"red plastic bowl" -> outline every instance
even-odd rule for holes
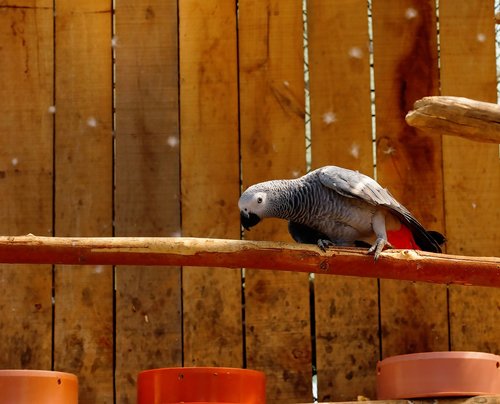
[[[9,404],[13,403],[20,404],[78,404],[78,381],[76,376],[72,374],[54,371],[36,370],[0,370],[0,404]]]
[[[265,375],[261,372],[245,369],[210,367],[194,367],[192,368],[167,368],[148,370],[139,373],[137,387],[137,404],[182,403],[202,403],[265,404]]]
[[[377,394],[379,400],[422,398],[426,397],[469,396],[495,394],[500,394],[500,356],[488,353],[470,352],[430,352],[395,356],[387,358],[378,363],[377,370]]]

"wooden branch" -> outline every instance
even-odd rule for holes
[[[500,287],[500,258],[455,256],[410,250],[388,250],[383,252],[379,260],[375,262],[372,255],[368,255],[366,249],[346,248],[329,249],[326,253],[311,245],[256,241],[192,238],[74,238],[40,237],[30,235],[15,237],[0,237],[0,263],[58,264],[79,265],[134,265],[197,266],[236,268],[252,268],[364,277],[384,278],[437,283]]]
[[[460,97],[440,96],[424,97],[414,103],[414,109],[406,114],[406,122],[411,126],[422,129],[428,130],[435,133],[459,136],[482,142],[496,143],[500,143],[500,106],[492,103],[482,102]]]
[[[364,400],[360,400],[352,402],[343,402],[319,403],[322,404],[406,404],[410,403],[417,404],[500,404],[500,396],[495,395],[493,396],[485,396],[445,398],[429,398],[406,400],[370,400],[366,401]]]

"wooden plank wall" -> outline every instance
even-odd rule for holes
[[[410,0],[396,1],[373,2],[374,73],[377,138],[377,179],[391,190],[395,197],[411,210],[426,228],[444,232],[442,164],[441,139],[415,130],[407,125],[404,120],[405,113],[412,108],[414,101],[427,95],[438,95],[439,83],[435,0],[414,2]],[[433,350],[448,350],[447,299],[446,286],[384,280],[380,284],[380,309],[383,357],[400,354]]]
[[[39,1],[39,10],[25,8],[21,9],[0,7],[0,71],[2,75],[0,90],[0,109],[4,117],[0,121],[0,188],[2,195],[0,214],[0,227],[2,234],[25,234],[30,232],[48,235],[53,235],[52,209],[53,201],[53,116],[48,109],[54,104],[53,59],[53,18],[52,1]],[[51,368],[52,361],[52,267],[9,266],[1,265],[0,270],[0,336],[3,342],[0,351],[0,368]]]
[[[115,236],[167,236],[180,235],[180,191],[179,160],[178,72],[177,19],[171,17],[177,15],[177,1],[158,0],[145,3],[133,1],[122,1],[116,10],[113,43],[116,62],[115,93],[116,120],[115,125],[116,152],[115,169]],[[116,403],[134,403],[136,394],[135,382],[138,369],[182,365],[182,341],[180,268],[117,267],[115,272],[116,310],[115,341],[116,345],[115,384]]]
[[[306,165],[305,154],[304,124],[305,113],[302,3],[298,1],[285,3],[279,0],[261,1],[240,1],[239,12],[239,45],[241,156],[243,187],[271,178],[296,177],[304,174]],[[251,368],[262,369],[266,372],[269,397],[280,402],[307,401],[311,396],[311,347],[309,305],[309,282],[307,274],[285,274],[247,270],[245,276],[245,298],[247,366]],[[244,235],[250,239],[288,240],[286,224],[282,221],[269,221]]]
[[[461,139],[443,138],[443,165],[445,200],[446,230],[449,239],[448,252],[467,255],[500,255],[500,209],[500,158],[498,145],[481,144]],[[441,90],[443,95],[459,95],[494,103],[498,96],[495,91],[496,75],[494,50],[495,45],[494,30],[491,25],[491,12],[492,1],[473,1],[465,3],[442,0],[440,9],[441,24]],[[474,350],[500,352],[499,328],[500,314],[500,291],[481,288],[462,288],[454,286],[450,288],[450,314],[451,348],[455,350]]]
[[[55,39],[55,100],[56,112],[54,146],[55,187],[54,194],[54,223],[56,236],[90,235],[111,236],[113,231],[113,199],[112,80],[110,43],[111,39],[111,11],[109,2],[101,0],[75,3],[69,0],[56,2]],[[54,368],[78,374],[80,382],[80,397],[83,402],[113,401],[113,277],[112,268],[108,266],[56,266],[54,280]]]
[[[365,1],[344,1],[337,7],[331,7],[330,1],[308,1],[309,55],[311,112],[311,127],[312,166],[317,167],[333,164],[360,171],[373,176],[372,120],[371,115],[369,28],[367,22],[368,14]],[[374,368],[379,357],[378,320],[379,316],[377,279],[338,278],[321,275],[316,277],[314,284],[316,321],[316,349],[318,381],[318,395],[319,401],[350,400],[360,395],[372,398],[375,379]]]
[[[213,0],[203,2],[189,0],[179,3],[180,85],[182,232],[183,236],[199,236],[204,234],[210,237],[229,238],[239,238],[239,213],[231,207],[239,193],[238,117],[236,11],[234,2]],[[183,271],[183,293],[184,365],[189,366],[220,366],[241,367],[243,363],[243,335],[241,299],[241,270],[220,271],[215,268],[202,269],[185,267]]]
[[[500,172],[498,147],[455,138],[436,138],[407,127],[403,118],[416,99],[426,95],[455,95],[496,102],[494,0],[396,0],[375,3],[369,11],[365,1],[306,0],[309,82],[304,81],[304,18],[302,1],[254,0],[117,1],[11,0],[0,6],[0,112],[0,146],[1,234],[27,234],[67,236],[187,236],[241,238],[236,202],[242,187],[267,179],[298,177],[311,168],[333,163],[376,176],[429,227],[446,233],[448,253],[498,256],[500,241]],[[142,369],[176,366],[233,366],[263,370],[267,374],[268,403],[312,402],[312,375],[316,372],[319,401],[353,400],[359,395],[375,398],[375,361],[394,354],[431,350],[475,350],[499,353],[500,290],[484,288],[431,286],[406,282],[351,279],[243,270],[129,267],[4,266],[0,266],[0,368],[56,369],[79,374],[81,403],[135,403],[137,373]],[[253,239],[290,240],[284,222],[268,220],[242,236]],[[305,125],[311,120],[311,153],[306,153]],[[305,84],[310,94],[310,116],[306,109]]]

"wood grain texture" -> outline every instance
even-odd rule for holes
[[[237,55],[236,30],[236,11],[234,2],[213,0],[201,2],[193,0],[179,2],[181,148],[182,234],[188,236],[239,238],[240,232],[238,211],[236,207],[239,193],[238,116]],[[207,268],[201,271],[183,267],[184,366],[207,365],[241,367],[243,363],[243,351],[241,307],[241,274],[240,270],[222,271]]]
[[[314,0],[308,3],[309,56],[312,138],[312,160],[314,168],[326,165],[338,165],[351,169],[357,169],[371,175],[373,171],[372,131],[370,93],[370,73],[367,2],[343,0],[336,3],[334,8],[327,0]]]
[[[366,1],[346,1],[336,2],[334,7],[326,0],[308,1],[309,57],[312,137],[312,164],[314,168],[332,164],[356,170],[373,175],[373,165],[369,58],[368,13]],[[314,280],[316,323],[316,356],[318,379],[318,400],[355,400],[357,396],[375,397],[375,369],[379,354],[378,327],[378,288],[376,279],[358,279],[318,275]]]
[[[16,8],[24,6],[24,2],[18,1],[0,9],[0,69],[2,77],[0,88],[0,108],[2,115],[0,122],[0,190],[2,197],[0,215],[0,234],[26,234],[32,231],[42,235],[52,235],[52,145],[53,117],[47,110],[53,102],[53,35],[52,31],[53,13],[51,0],[34,2],[39,9],[29,8]],[[0,363],[2,368],[32,368],[51,369],[52,319],[52,270],[50,264],[39,267],[24,265],[1,265],[0,270],[0,337],[2,341],[0,349]]]
[[[415,102],[414,109],[408,113],[405,119],[408,124],[414,127],[423,129],[433,134],[448,135],[453,135],[481,142],[500,144],[500,106],[497,104],[473,100],[463,97],[441,96],[434,96],[432,97],[425,97]]]
[[[446,137],[443,144],[446,203],[446,224],[448,239],[448,252],[472,255],[490,254],[499,255],[500,249],[500,164],[497,145],[473,142],[463,139]],[[440,11],[441,19],[441,63],[442,69],[441,86],[443,95],[461,96],[487,102],[496,102],[495,43],[494,8],[493,1],[446,1],[441,2]],[[457,350],[474,350],[499,353],[500,291],[477,288],[451,287],[450,292],[451,332],[451,348]]]
[[[500,401],[500,396],[478,396],[474,397],[445,398],[420,399],[404,400],[373,400],[363,401],[363,403],[368,404],[406,404],[410,401],[415,404],[498,404]],[[351,402],[334,402],[338,404],[359,403],[359,401]],[[329,404],[327,403],[320,403],[323,404]]]
[[[142,237],[85,237],[81,238],[69,237],[39,237],[31,235],[15,237],[7,236],[0,237],[0,263],[52,263],[68,265],[146,265],[150,266],[179,265],[237,268],[241,267],[362,277],[377,277],[389,279],[399,279],[423,282],[500,287],[500,257],[477,257],[457,256],[419,251],[390,249],[383,251],[376,262],[366,249],[358,248],[329,248],[327,252],[322,252],[317,246],[304,244],[277,242],[180,237],[176,238]]]
[[[88,2],[58,1],[56,5],[56,100],[55,167],[56,171],[55,196],[55,234],[61,236],[108,236],[112,234],[112,190],[113,182],[112,157],[112,111],[111,16],[110,3],[102,0],[93,0]],[[114,399],[113,384],[113,268],[106,266],[88,266],[76,268],[57,266],[55,280],[55,368],[77,374],[79,379],[79,403],[112,403]]]
[[[177,1],[155,1],[147,3],[120,0],[115,11],[116,93],[115,234],[119,236],[165,236],[180,235],[180,208],[178,74],[177,21]],[[141,370],[182,365],[180,267],[149,268],[132,266],[116,267],[116,401],[122,403],[134,403],[136,399],[136,377]]]
[[[377,180],[385,187],[414,214],[425,227],[443,232],[444,228],[441,139],[422,133],[416,134],[414,129],[406,124],[404,118],[416,100],[425,96],[437,94],[438,88],[436,13],[434,1],[397,1],[373,2],[374,63],[377,140]],[[381,286],[382,357],[399,354],[431,350],[448,350],[448,333],[447,292],[445,287],[387,281],[382,281]]]
[[[239,3],[240,110],[241,116],[241,159],[243,188],[260,181],[278,178],[292,178],[305,174],[305,143],[304,120],[305,115],[304,84],[302,2],[258,1],[246,0]],[[267,379],[267,401],[276,403],[306,401],[311,400],[311,343],[309,309],[309,282],[307,274],[287,274],[265,273],[247,270],[245,281],[247,363],[248,367],[265,371]],[[290,240],[285,221],[270,220],[265,221],[250,232],[245,232],[245,238],[256,240]]]

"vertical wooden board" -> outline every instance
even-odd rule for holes
[[[443,232],[444,227],[441,140],[407,126],[404,119],[407,112],[412,109],[414,101],[424,96],[437,94],[438,90],[436,12],[434,1],[395,0],[373,3],[373,20],[377,155],[377,173],[379,182],[390,190],[397,199],[407,207],[426,228]],[[447,287],[406,282],[383,280],[381,285],[382,356],[423,351],[448,349]]]
[[[77,3],[65,0],[56,2],[56,103],[55,176],[55,232],[57,236],[112,236],[112,112],[111,13],[109,1],[97,0]],[[113,275],[111,266],[57,266],[55,283],[55,368],[76,373],[79,378],[79,403],[112,403],[114,398],[113,389]]]
[[[326,0],[308,0],[309,55],[312,139],[312,161],[314,168],[326,165],[338,165],[351,169],[357,169],[369,175],[373,172],[373,156],[370,87],[370,73],[368,19],[368,11],[366,2],[361,0],[343,0],[335,3],[334,7]]]
[[[2,115],[0,122],[0,189],[2,197],[0,216],[0,233],[6,235],[18,235],[32,233],[39,235],[52,235],[52,158],[53,118],[49,111],[53,96],[53,10],[51,1],[23,2],[17,1],[0,8],[0,69],[3,78],[0,87],[0,108]],[[0,363],[2,368],[32,368],[51,369],[52,321],[52,266],[2,265],[0,269],[0,337],[2,341],[0,352]]]
[[[323,0],[308,1],[308,30],[312,137],[312,164],[314,168],[332,164],[358,170],[369,175],[373,175],[372,129],[371,118],[369,45],[367,4],[365,0],[336,2],[334,8],[330,2]],[[378,286],[376,280],[338,277],[320,275],[315,277],[314,286],[315,294],[318,401],[356,400],[357,396],[375,397],[375,373],[376,363],[379,357],[378,320]]]
[[[180,100],[181,116],[181,183],[182,235],[187,236],[231,238],[240,238],[239,218],[236,206],[239,190],[237,56],[236,31],[236,10],[234,1],[209,0],[205,1],[187,0],[179,3]],[[185,366],[206,365],[242,367],[241,274],[239,270],[222,271],[214,268],[194,268],[184,267],[182,276],[183,290],[184,360]]]
[[[487,256],[498,256],[500,249],[500,165],[498,145],[483,144],[453,137],[444,136],[443,140],[447,238],[448,252],[455,254]],[[456,95],[489,102],[496,102],[496,76],[494,6],[494,1],[456,1],[440,0],[441,71],[441,87],[443,95]],[[500,332],[500,290],[488,288],[452,286],[450,290],[450,311],[451,347],[455,350],[473,350],[500,353],[500,342],[498,336]]]
[[[289,2],[244,0],[239,2],[240,109],[241,129],[241,159],[243,187],[268,179],[297,177],[305,173],[304,96],[302,5],[300,1]],[[309,283],[307,274],[277,273],[247,270],[245,282],[245,299],[247,366],[265,371],[267,378],[267,395],[269,403],[311,401],[311,348],[309,294]],[[261,224],[245,236],[253,239],[290,241],[285,221],[269,220]]]
[[[115,13],[116,89],[115,234],[119,236],[167,236],[180,235],[178,86],[177,19],[171,17],[177,15],[177,1],[156,1],[145,3],[124,0],[117,3]],[[162,268],[126,266],[116,268],[116,401],[122,403],[134,403],[136,398],[136,376],[140,370],[181,365],[182,353],[180,268]]]

